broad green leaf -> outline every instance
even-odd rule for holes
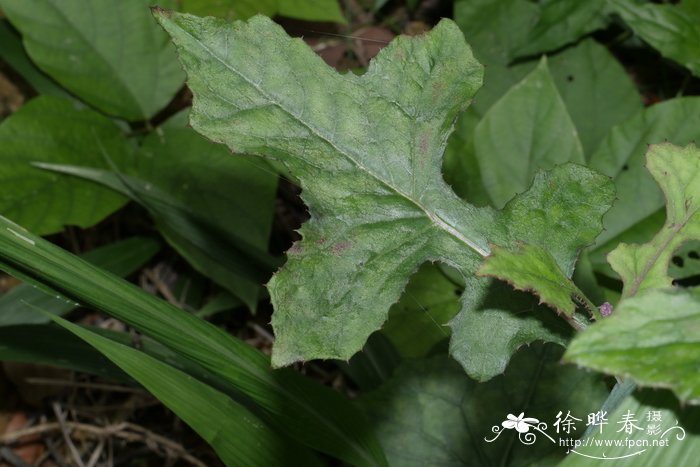
[[[540,297],[540,303],[544,303],[570,318],[574,317],[576,304],[585,303],[589,312],[594,313],[593,308],[583,294],[573,282],[562,273],[554,259],[544,248],[523,243],[518,245],[512,250],[493,246],[491,254],[482,264],[476,274],[482,276],[496,277],[511,284],[516,290],[531,291]]]
[[[53,81],[41,72],[31,61],[27,55],[21,42],[21,38],[14,33],[6,20],[0,20],[0,49],[0,58],[14,70],[18,73],[38,92],[42,94],[49,94],[69,98],[71,96]]]
[[[667,212],[665,225],[651,241],[645,244],[621,244],[608,255],[608,262],[621,278],[624,286],[622,297],[628,297],[646,289],[670,287],[673,279],[668,275],[668,266],[675,250],[689,240],[700,240],[700,152],[694,144],[681,148],[668,143],[650,146],[646,159],[646,167],[659,185],[666,198]]]
[[[131,284],[66,252],[0,216],[0,268],[23,280],[45,288],[83,304],[106,312],[132,326],[208,372],[212,378],[223,383],[216,387],[230,395],[243,395],[259,408],[259,413],[271,425],[306,445],[351,463],[365,465],[386,465],[383,454],[365,420],[349,402],[337,393],[310,380],[291,370],[271,371],[269,357],[219,328],[191,314],[179,309]]]
[[[290,39],[280,27],[263,17],[232,23],[160,11],[157,16],[176,42],[195,97],[191,121],[194,128],[213,140],[224,142],[235,152],[259,154],[282,162],[299,180],[312,217],[301,229],[303,239],[290,249],[287,263],[268,285],[275,310],[272,320],[276,335],[272,364],[280,366],[311,358],[348,359],[385,320],[390,306],[397,301],[411,274],[426,260],[441,260],[457,268],[470,281],[478,264],[488,252],[488,243],[510,245],[517,239],[548,247],[563,271],[570,275],[577,251],[597,236],[596,221],[611,202],[610,182],[580,166],[568,165],[536,178],[532,189],[511,203],[504,212],[471,207],[451,192],[440,177],[441,153],[454,119],[480,85],[481,70],[452,21],[443,21],[429,34],[416,38],[400,37],[380,53],[363,76],[337,74],[300,41]],[[510,354],[472,353],[476,343],[483,352],[483,335],[473,333],[465,339],[452,339],[452,353],[478,378],[488,378],[501,371]],[[514,324],[515,340],[510,335],[497,344],[511,351],[534,339],[564,340],[540,323],[533,327],[544,332],[521,333]],[[463,298],[463,313],[478,311],[492,281],[478,279]],[[467,333],[474,320],[458,317],[451,324],[454,333]],[[471,369],[468,364],[482,358],[498,364]],[[501,314],[523,310],[517,302],[503,301],[513,306]],[[582,212],[569,221],[556,223],[573,212]]]
[[[474,129],[487,110],[509,89],[534,68],[532,63],[509,65],[510,52],[524,41],[538,10],[534,4],[526,0],[506,0],[495,2],[488,0],[462,0],[455,3],[454,17],[479,61],[486,66],[484,84],[475,96],[474,103],[457,120],[454,132],[450,138],[445,151],[444,172],[446,180],[458,195],[477,205],[487,205],[490,201],[482,183],[474,147]]]
[[[226,465],[275,466],[287,465],[290,458],[297,460],[303,465],[322,465],[319,460],[303,448],[296,446],[264,424],[262,420],[247,409],[224,394],[172,367],[135,349],[118,343],[57,317],[52,316],[53,320],[94,347],[142,385],[202,437],[211,446]]]
[[[614,178],[618,200],[604,218],[605,231],[598,237],[598,246],[605,243],[646,219],[663,207],[663,196],[650,174],[644,167],[644,155],[649,144],[661,143],[667,141],[679,145],[685,145],[695,140],[700,140],[700,97],[684,97],[667,101],[648,108],[613,129],[590,159],[590,167],[606,175]]]
[[[231,19],[247,19],[259,13],[271,17],[277,15],[309,21],[325,21],[342,23],[346,22],[337,0],[180,0],[181,6],[180,10],[200,16],[216,16]]]
[[[513,57],[521,57],[554,50],[577,40],[581,37],[607,25],[608,20],[606,14],[607,0],[546,0],[541,3],[541,8],[539,18],[529,34],[528,39],[523,46],[514,51]]]
[[[540,169],[547,169],[565,162],[584,163],[584,156],[577,132],[548,70],[547,63],[544,58],[534,71],[504,95],[497,103],[493,105],[475,129],[474,140],[476,154],[485,188],[495,206],[500,208],[516,194],[524,191],[529,185],[535,172]]]
[[[527,0],[503,0],[495,2],[491,0],[457,0],[454,6],[454,19],[464,33],[466,40],[474,50],[475,56],[483,63],[489,66],[496,64],[507,65],[516,49],[521,48],[527,41],[529,33],[539,14],[539,9],[536,4]]]
[[[133,150],[119,128],[107,118],[89,109],[76,109],[70,101],[52,96],[43,96],[33,99],[0,124],[0,182],[2,186],[0,197],[0,213],[24,225],[33,232],[42,235],[61,231],[66,224],[89,228],[123,205],[127,198],[93,183],[46,172],[31,166],[34,161],[70,164],[86,164],[96,167],[107,167],[106,156],[119,165],[131,156]]]
[[[643,109],[641,97],[628,73],[611,53],[604,47],[592,39],[585,39],[575,46],[569,48],[549,58],[548,66],[560,95],[578,132],[584,152],[588,158],[597,149],[612,127],[625,121]]]
[[[0,297],[0,326],[43,323],[50,322],[50,318],[36,310],[40,309],[52,314],[63,315],[76,308],[76,302],[51,295],[28,284],[20,284]],[[154,256],[161,248],[157,241],[147,238],[132,237],[118,242],[94,249],[82,255],[81,258],[121,277],[125,277],[136,271]]]
[[[598,431],[593,432],[586,446],[578,447],[560,463],[558,467],[589,467],[593,465],[610,465],[627,467],[648,466],[656,466],[671,467],[697,464],[697,454],[700,447],[700,408],[694,407],[680,406],[675,397],[667,391],[640,391],[624,399],[621,405],[607,415],[609,424],[605,426],[602,433]],[[628,412],[632,415],[642,430],[633,429],[631,434],[622,429],[620,423]],[[664,441],[668,444],[654,446],[653,442]],[[651,417],[658,416],[659,422],[647,420]],[[648,434],[649,427],[654,434]]]
[[[496,466],[552,465],[567,452],[536,431],[537,442],[530,446],[519,443],[515,430],[507,430],[491,443],[484,441],[495,437],[492,426],[500,428],[509,413],[517,416],[522,412],[547,424],[546,432],[555,439],[576,436],[577,432],[556,434],[552,424],[559,410],[570,411],[576,416],[597,410],[607,394],[605,386],[595,374],[582,371],[570,365],[562,366],[559,361],[561,349],[554,345],[534,344],[515,356],[504,374],[486,383],[479,384],[467,377],[455,363],[443,357],[439,357],[409,362],[400,367],[393,378],[378,390],[359,399],[360,403],[376,424],[378,436],[384,447],[391,465],[406,466],[444,465],[449,466]],[[579,435],[584,426],[579,425]]]
[[[524,62],[508,66],[506,61],[502,56],[507,46],[500,46],[499,38],[519,37],[518,31],[522,20],[521,16],[514,18],[508,10],[524,3],[532,7],[533,3],[513,0],[506,2],[487,2],[491,8],[482,5],[477,8],[473,1],[456,3],[455,18],[473,47],[476,55],[486,65],[485,84],[475,96],[474,103],[458,120],[455,130],[449,141],[445,156],[445,178],[459,195],[478,205],[488,204],[488,196],[484,195],[474,148],[474,130],[479,121],[495,102],[534,68],[534,62]],[[640,97],[629,76],[612,55],[604,48],[591,39],[585,39],[578,45],[566,49],[548,58],[548,66],[558,91],[578,132],[584,152],[588,158],[613,126],[629,118],[642,109]],[[486,35],[487,28],[494,28],[495,33]],[[509,27],[515,28],[517,32],[511,33]],[[483,29],[484,35],[479,34]]]
[[[444,325],[457,314],[460,308],[458,298],[463,289],[463,285],[459,285],[448,279],[438,266],[432,265],[424,265],[412,276],[399,302],[391,307],[388,319],[382,328],[382,333],[386,335],[403,357],[413,358],[425,356],[437,343],[450,337],[450,328]]]
[[[167,38],[154,22],[149,13],[150,0],[92,0],[88,3],[80,0],[36,0],[29,2],[22,0],[0,0],[0,6],[12,23],[23,35],[23,41],[28,54],[36,65],[72,93],[103,112],[130,120],[143,120],[151,117],[165,106],[183,84],[184,78],[173,49]]]
[[[638,385],[670,388],[684,401],[700,405],[700,373],[697,369],[700,358],[700,290],[668,289],[648,290],[636,296],[622,300],[611,316],[592,326],[572,340],[565,357],[568,361],[603,372],[632,378]]]
[[[696,0],[684,0],[678,5],[660,5],[652,3],[641,5],[629,0],[610,0],[613,8],[632,29],[639,36],[666,57],[686,67],[696,76],[700,76],[700,2]]]
[[[510,52],[525,42],[529,29],[537,14],[537,6],[526,0],[506,0],[495,2],[488,0],[462,0],[455,4],[455,21],[463,32],[467,41],[473,49],[476,58],[486,67],[484,83],[474,98],[474,103],[459,120],[473,116],[481,118],[492,105],[509,89],[524,78],[535,66],[532,62],[519,64],[509,64]]]

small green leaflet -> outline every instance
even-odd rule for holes
[[[622,243],[608,255],[608,261],[624,282],[623,298],[631,296],[645,289],[671,287],[672,280],[668,273],[668,265],[675,250],[687,241],[700,239],[700,152],[694,143],[682,148],[667,143],[651,146],[646,156],[646,166],[663,191],[667,204],[667,217],[665,225],[651,241],[642,245]]]
[[[257,16],[246,22],[230,22],[158,10],[155,15],[175,42],[195,97],[191,117],[192,127],[214,141],[225,143],[233,152],[257,155],[279,161],[298,179],[312,218],[299,230],[303,238],[288,251],[288,261],[268,285],[275,310],[272,321],[276,336],[272,359],[275,367],[316,358],[347,359],[360,349],[370,334],[382,326],[391,305],[398,300],[411,274],[425,261],[442,261],[456,268],[468,282],[460,313],[450,324],[453,330],[452,353],[471,375],[483,380],[503,371],[509,355],[521,345],[534,340],[564,341],[549,328],[524,320],[508,331],[516,336],[498,343],[503,352],[475,353],[471,350],[484,345],[484,336],[465,330],[474,323],[466,315],[479,309],[494,280],[474,278],[477,267],[490,252],[489,243],[509,247],[519,240],[546,248],[564,274],[570,277],[578,250],[591,243],[600,230],[600,218],[613,200],[610,180],[573,163],[536,175],[532,187],[506,205],[503,211],[471,206],[456,196],[441,178],[441,158],[454,121],[481,85],[483,68],[475,59],[454,22],[443,19],[428,35],[398,38],[381,51],[363,76],[341,75],[329,67],[299,39],[292,39],[268,18]],[[503,313],[523,311],[516,300]],[[489,365],[474,367],[470,363],[481,356]],[[522,333],[515,328],[522,325],[537,331]]]
[[[700,240],[700,151],[693,143],[683,148],[667,143],[651,146],[646,156],[646,166],[664,193],[667,208],[665,224],[651,241],[644,244],[621,244],[608,255],[608,261],[623,281],[622,299],[612,316],[592,326],[573,340],[565,356],[569,361],[601,371],[630,377],[639,384],[672,388],[680,398],[695,403],[700,402],[700,380],[697,369],[700,356],[700,298],[697,290],[671,290],[672,280],[668,273],[669,264],[674,253],[690,242]]]

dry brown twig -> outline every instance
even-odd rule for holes
[[[145,428],[135,424],[127,422],[102,427],[76,422],[65,421],[62,425],[60,422],[45,423],[22,430],[6,434],[0,436],[0,445],[10,445],[20,442],[23,437],[33,435],[65,430],[72,432],[79,432],[102,439],[111,438],[117,438],[129,442],[139,442],[147,446],[160,455],[169,454],[174,455],[192,465],[199,467],[206,467],[206,465],[187,452],[182,445],[163,436],[156,434]]]

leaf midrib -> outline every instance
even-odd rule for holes
[[[657,263],[659,259],[664,252],[686,226],[691,219],[699,210],[688,211],[688,212],[682,222],[677,224],[669,231],[667,236],[654,251],[651,257],[645,264],[643,269],[635,278],[629,291],[625,296],[630,297],[636,295],[651,271]]]
[[[179,28],[185,33],[208,54],[230,71],[237,75],[258,92],[263,98],[309,130],[314,135],[327,143],[359,169],[382,184],[422,210],[432,223],[458,240],[483,257],[489,256],[490,251],[481,247],[475,242],[469,239],[437,214],[390,183],[372,172],[351,154],[351,150],[342,149],[331,139],[324,135],[322,131],[300,117],[276,100],[252,80],[246,76],[232,65],[227,62],[201,41],[183,28]]]

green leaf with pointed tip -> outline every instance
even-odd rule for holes
[[[632,29],[635,33],[657,50],[665,57],[675,61],[690,70],[695,76],[700,76],[700,3],[696,0],[684,0],[678,5],[660,5],[652,3],[641,5],[629,0],[611,0],[612,7]]]
[[[126,198],[94,183],[49,173],[31,166],[36,161],[55,163],[77,163],[100,167],[108,166],[106,156],[119,165],[130,157],[133,150],[120,129],[109,119],[89,109],[78,109],[68,100],[51,96],[40,96],[32,100],[0,124],[0,182],[2,189],[0,196],[0,213],[24,225],[33,232],[41,235],[59,232],[67,225],[90,227],[125,204]]]
[[[530,32],[528,39],[523,46],[514,51],[513,58],[532,55],[557,49],[577,40],[582,36],[606,26],[608,21],[606,14],[607,0],[547,0],[542,3],[539,19]]]
[[[505,94],[497,103],[492,106],[475,129],[474,140],[476,155],[481,171],[484,186],[495,206],[500,208],[517,193],[524,191],[529,185],[536,170],[549,168],[565,162],[585,163],[583,151],[576,129],[558,92],[547,66],[547,62],[544,57],[535,69]]]
[[[623,281],[623,299],[646,289],[670,287],[673,279],[668,275],[668,266],[675,250],[688,240],[700,240],[700,151],[693,143],[682,149],[669,143],[651,145],[646,157],[646,167],[659,185],[666,198],[667,212],[665,225],[651,241],[645,244],[621,244],[608,255],[608,262]]]
[[[277,336],[273,351],[273,365],[280,366],[311,358],[349,358],[386,319],[389,307],[398,300],[411,274],[424,262],[435,259],[452,265],[469,281],[481,260],[489,251],[488,243],[508,245],[519,239],[548,247],[564,272],[571,273],[577,251],[595,238],[597,219],[610,203],[609,181],[582,167],[567,165],[535,178],[532,189],[512,202],[504,212],[475,208],[457,197],[445,184],[440,173],[442,151],[456,115],[465,107],[481,83],[482,67],[475,61],[458,28],[447,19],[421,37],[400,37],[380,52],[364,76],[340,75],[331,69],[300,40],[289,38],[280,27],[264,17],[233,23],[159,11],[157,17],[176,42],[194,97],[191,125],[210,139],[226,143],[233,151],[256,154],[281,161],[299,180],[312,218],[300,229],[303,239],[290,249],[287,263],[268,284],[275,309],[272,321]],[[458,358],[467,367],[464,352],[470,353],[474,343],[462,341]],[[480,296],[491,280],[479,280],[469,292]],[[463,313],[480,302],[475,298],[463,296]],[[532,339],[562,339],[547,333],[532,332]],[[470,368],[481,379],[494,375]],[[472,322],[452,323],[453,331]],[[510,355],[497,355],[499,364]],[[516,347],[525,342],[510,340]]]
[[[150,0],[93,0],[87,3],[81,0],[39,0],[28,2],[21,0],[0,0],[0,5],[11,22],[23,34],[23,41],[28,54],[37,66],[75,95],[103,112],[130,120],[144,120],[150,118],[167,104],[183,84],[184,78],[171,45],[149,15]]]
[[[569,317],[573,317],[575,309],[575,304],[572,300],[573,296],[583,297],[584,295],[572,281],[564,275],[550,254],[542,247],[520,243],[514,250],[493,246],[491,253],[482,264],[476,274],[482,276],[496,277],[511,284],[516,290],[531,291],[540,297],[540,303],[544,303],[550,306],[559,313],[563,313]]]
[[[542,437],[532,446],[517,442],[518,432],[506,430],[490,444],[484,440],[496,437],[491,426],[500,427],[507,415],[525,412],[527,417],[535,417],[551,426],[546,432],[554,438],[574,436],[577,432],[556,434],[550,424],[560,410],[570,410],[573,415],[596,411],[607,395],[606,387],[598,375],[578,369],[572,365],[560,365],[561,348],[551,344],[533,344],[515,356],[504,374],[486,383],[479,384],[465,376],[455,363],[443,357],[409,361],[399,368],[391,379],[377,390],[360,398],[360,404],[375,423],[379,438],[386,452],[390,464],[403,467],[432,465],[451,466],[505,466],[552,465],[564,456],[566,449],[558,447]]]
[[[70,99],[72,97],[67,92],[38,69],[28,56],[22,44],[20,36],[14,32],[5,19],[0,22],[0,43],[2,43],[0,50],[0,58],[14,70],[18,73],[39,93],[53,95]]]
[[[592,326],[572,340],[565,355],[565,360],[603,372],[632,378],[639,385],[671,388],[681,400],[700,405],[700,373],[697,369],[700,358],[700,289],[658,289],[645,292],[633,297],[622,300],[611,316]]]
[[[585,155],[589,158],[608,134],[613,126],[623,122],[643,109],[642,99],[629,74],[608,49],[592,39],[585,39],[575,46],[570,47],[548,59],[548,65],[553,79],[577,130]]]

